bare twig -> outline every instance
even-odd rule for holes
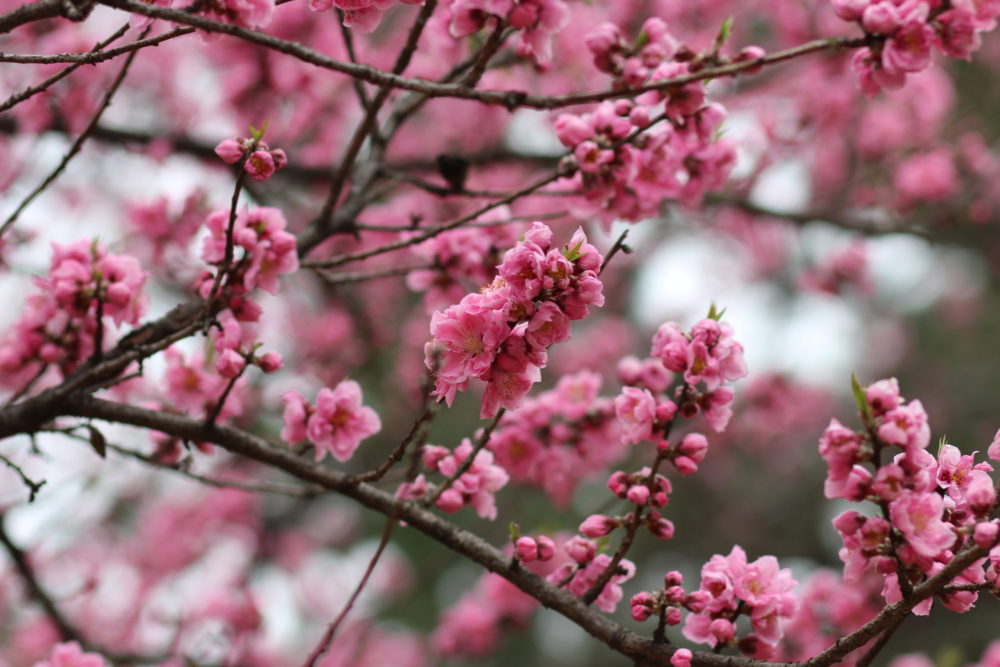
[[[97,125],[98,121],[110,104],[112,99],[126,76],[137,52],[133,51],[129,55],[119,70],[118,74],[105,94],[96,112],[55,169],[31,192],[26,196],[0,227],[0,236],[2,236],[28,205],[52,183],[62,172],[71,160],[80,150],[90,134]]]

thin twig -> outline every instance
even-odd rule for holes
[[[0,105],[0,113],[1,113],[45,90],[67,76],[87,62],[85,58],[91,54],[98,54],[107,46],[123,35],[129,29],[129,23],[125,24],[103,41],[97,43],[93,49],[87,54],[82,54],[82,59],[61,70],[44,81],[12,95]],[[14,60],[0,53],[0,62],[24,62],[20,60]]]
[[[395,527],[399,521],[399,504],[397,501],[397,508],[387,518],[379,543],[361,579],[358,583],[349,599],[336,618],[328,627],[320,641],[305,662],[303,667],[313,667],[332,642],[339,627],[353,607],[367,583],[390,540]]]
[[[46,480],[37,482],[28,477],[21,467],[4,455],[0,455],[0,462],[3,462],[7,467],[15,472],[20,478],[23,484],[28,487],[29,493],[29,503],[33,502],[37,494],[46,483]]]
[[[469,470],[474,463],[477,455],[486,445],[506,411],[506,408],[500,408],[493,419],[480,435],[472,450],[458,467],[453,475],[446,478],[432,493],[421,500],[422,504],[426,507],[431,507],[441,496],[447,490],[464,474]]]
[[[57,167],[30,193],[23,199],[19,205],[0,227],[0,236],[2,236],[28,205],[52,183],[62,172],[71,160],[80,150],[90,134],[97,125],[98,121],[110,104],[112,99],[126,76],[136,55],[137,51],[132,51],[123,64],[112,84],[105,94],[98,109],[82,132],[74,142]],[[142,36],[148,33],[148,27]]]

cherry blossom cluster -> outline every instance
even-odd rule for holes
[[[885,576],[883,595],[889,604],[902,598],[902,591],[942,569],[970,535],[980,546],[992,546],[996,542],[1000,525],[988,519],[996,506],[996,493],[988,462],[975,463],[975,454],[962,454],[956,447],[942,442],[936,457],[927,451],[931,436],[927,416],[919,400],[906,403],[894,378],[879,381],[863,389],[855,388],[866,430],[855,432],[833,419],[820,440],[820,453],[829,467],[824,491],[828,497],[871,501],[881,506],[883,515],[872,517],[853,510],[844,511],[832,522],[845,544],[840,551],[845,581],[857,580],[868,570]],[[941,596],[946,607],[959,612],[969,610],[979,593],[971,589]],[[975,563],[955,579],[955,583],[980,584],[987,579],[981,562]],[[928,614],[934,598],[929,598],[916,607],[913,613]],[[882,462],[882,451],[902,449],[887,462]],[[1000,445],[991,446],[990,457],[1000,457]]]
[[[290,445],[307,439],[314,447],[316,460],[320,460],[328,453],[339,461],[344,462],[350,459],[362,441],[381,430],[381,420],[373,409],[364,405],[360,385],[352,380],[344,380],[332,389],[327,387],[321,388],[317,394],[315,405],[311,404],[297,392],[287,392],[281,396],[285,405],[283,418],[284,426],[281,432],[282,439]]]
[[[584,193],[587,206],[610,220],[621,217],[632,221],[657,215],[663,199],[697,203],[706,191],[722,187],[735,160],[735,145],[716,136],[726,114],[719,104],[707,104],[704,83],[694,82],[665,91],[652,91],[628,100],[601,103],[595,110],[581,115],[561,114],[555,119],[555,131],[561,143],[572,151],[572,164],[578,169],[569,182]],[[628,45],[615,24],[603,23],[586,40],[597,68],[615,76],[616,86],[634,87],[691,73],[693,54],[673,37],[662,19],[648,18],[635,45]]]
[[[335,8],[343,13],[343,26],[363,34],[371,33],[379,26],[384,12],[396,5],[396,0],[310,0],[309,7],[313,12],[324,12]],[[422,0],[399,0],[399,2],[410,5],[422,4]]]
[[[201,258],[209,264],[219,267],[227,273],[225,287],[231,295],[241,296],[258,287],[272,295],[277,294],[279,286],[278,276],[297,271],[299,266],[295,236],[286,231],[287,223],[280,209],[268,207],[256,207],[241,209],[231,222],[229,211],[220,210],[214,212],[204,221],[210,235],[205,238]],[[204,299],[211,295],[216,278],[212,273],[206,273],[199,281],[199,292]],[[227,243],[231,249],[231,266],[225,266]]]
[[[747,374],[742,345],[733,338],[733,329],[715,317],[707,317],[696,324],[687,334],[674,322],[663,324],[654,335],[651,351],[652,360],[641,362],[627,360],[620,369],[620,376],[627,385],[615,400],[615,412],[623,428],[622,440],[625,444],[657,439],[667,432],[677,414],[688,419],[703,412],[710,427],[718,433],[724,430],[731,416],[734,391],[723,382],[739,380]],[[685,475],[697,471],[697,463],[704,459],[707,440],[698,434],[690,434],[672,449],[665,444],[660,445],[661,450]],[[675,389],[672,399],[661,395],[674,383],[672,373],[680,374],[684,381]]]
[[[798,281],[800,287],[811,290],[833,294],[842,294],[847,287],[854,287],[860,294],[868,295],[872,293],[873,287],[869,273],[868,246],[864,240],[856,240],[832,252],[819,263],[800,274]]]
[[[629,474],[619,471],[612,474],[607,483],[608,488],[618,497],[627,500],[640,508],[662,508],[668,503],[668,495],[672,489],[670,481],[661,475],[652,473],[651,468],[646,467],[635,473]],[[609,534],[618,527],[630,525],[634,519],[634,513],[629,513],[623,516],[613,517],[600,514],[592,514],[579,525],[579,532],[589,538],[599,538]],[[662,539],[671,539],[676,529],[670,520],[663,518],[659,511],[654,509],[641,515],[640,524],[648,529],[653,536]]]
[[[622,457],[624,453],[619,445],[619,422],[615,417],[611,399],[599,396],[601,377],[594,372],[582,371],[561,378],[554,389],[526,399],[519,409],[505,413],[487,444],[498,462],[510,475],[513,481],[536,485],[544,490],[558,507],[566,507],[580,481],[604,471],[608,465]]]
[[[102,243],[81,240],[64,246],[53,243],[49,272],[46,277],[34,277],[33,281],[38,290],[27,298],[23,312],[0,347],[0,370],[4,371],[4,384],[18,385],[44,367],[55,366],[65,375],[97,350],[98,336],[105,334],[110,323],[136,325],[146,309],[147,301],[143,288],[147,275],[133,256],[109,254]],[[111,335],[105,335],[101,344],[106,345],[111,342]]]
[[[582,206],[608,222],[619,218],[633,221],[656,216],[664,200],[678,200],[695,204],[707,191],[719,188],[725,183],[736,156],[734,146],[730,141],[717,139],[718,130],[726,113],[719,104],[705,104],[703,91],[697,96],[673,97],[666,107],[668,123],[657,117],[660,93],[652,92],[637,99],[602,103],[593,111],[579,115],[563,114],[557,117],[554,127],[560,142],[572,151],[570,162],[577,170],[565,182],[567,186],[583,192]]]
[[[444,489],[436,498],[435,505],[443,511],[452,514],[467,505],[472,506],[481,518],[493,520],[497,515],[495,494],[509,482],[509,476],[503,468],[495,464],[492,452],[484,448],[474,453],[473,443],[466,437],[454,451],[440,446],[428,445],[423,448],[422,461],[426,468],[442,475],[448,480]],[[414,481],[402,484],[396,493],[400,497],[410,499],[424,498],[436,490],[421,472]],[[472,462],[461,475],[455,476],[472,455]]]
[[[980,2],[961,0],[950,2],[943,0],[910,0],[903,2],[888,0],[832,0],[833,9],[841,19],[857,23],[867,35],[880,37],[871,47],[865,47],[856,51],[852,63],[862,90],[866,95],[873,96],[881,90],[898,90],[905,84],[907,76],[929,68],[935,48],[949,57],[967,59],[981,46],[981,33],[993,30],[1000,15],[1000,4],[992,1]]]
[[[235,164],[243,159],[243,169],[253,180],[264,181],[273,175],[275,171],[284,167],[287,163],[287,157],[283,149],[270,149],[266,143],[259,138],[262,132],[258,132],[251,138],[228,139],[221,142],[214,149],[219,158],[228,164]]]
[[[519,51],[523,55],[532,57],[537,63],[543,64],[551,61],[553,36],[569,22],[569,7],[561,0],[450,0],[448,8],[451,14],[449,32],[455,39],[474,34],[483,29],[491,20],[511,27],[520,31]]]
[[[480,414],[482,418],[495,416],[501,407],[508,409],[517,408],[533,384],[540,379],[540,369],[546,365],[549,346],[570,338],[570,321],[585,318],[591,305],[603,305],[602,285],[597,275],[603,258],[580,228],[562,249],[551,247],[552,231],[542,223],[535,222],[522,240],[505,254],[496,278],[479,292],[466,295],[459,303],[433,314],[430,327],[432,339],[425,347],[425,362],[436,375],[434,395],[451,405],[457,392],[466,390],[471,379],[486,381]]]
[[[744,654],[755,658],[766,659],[772,656],[783,635],[783,624],[795,615],[799,602],[792,590],[798,585],[788,569],[780,569],[777,559],[766,555],[750,563],[742,548],[735,545],[728,556],[714,555],[702,568],[699,590],[688,593],[683,590],[681,574],[672,571],[666,575],[664,586],[658,593],[641,592],[631,599],[632,616],[640,621],[663,612],[667,625],[680,624],[683,608],[689,610],[682,633],[688,640],[717,648],[735,646]],[[748,616],[752,632],[738,638],[736,621],[741,616]]]

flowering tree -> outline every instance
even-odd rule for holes
[[[546,636],[508,645],[533,619],[558,615],[600,647],[589,652],[597,665],[617,659],[636,665],[866,664],[894,653],[889,640],[910,617],[958,613],[958,628],[990,611],[973,607],[998,592],[1000,524],[992,461],[1000,461],[1000,438],[967,428],[935,384],[968,377],[959,364],[921,359],[925,382],[905,382],[906,394],[924,392],[965,449],[933,436],[922,400],[906,400],[896,378],[921,375],[897,352],[926,329],[903,300],[884,305],[885,278],[902,272],[914,253],[881,257],[874,236],[931,238],[951,253],[945,279],[919,286],[936,311],[965,326],[985,319],[984,267],[997,255],[990,227],[999,205],[1000,156],[989,149],[992,128],[985,105],[963,104],[1000,61],[987,36],[1000,16],[998,0],[34,0],[0,2],[3,186],[0,255],[12,306],[0,341],[0,664],[99,667],[104,665],[427,665],[506,652],[561,664]],[[663,252],[694,239],[715,253],[717,270],[791,301],[816,292],[862,317],[864,383],[845,371],[839,384],[853,391],[843,405],[817,384],[779,372],[752,372],[723,304],[698,303],[699,315],[672,306],[684,287],[656,284],[657,299],[639,298]],[[980,636],[959,659],[1000,666],[1000,645]],[[823,563],[826,550],[796,533],[828,534],[840,563]],[[799,488],[793,507],[776,508],[777,488]],[[969,365],[992,369],[992,348]],[[924,656],[899,657],[893,664],[931,664]],[[747,517],[772,517],[774,533]],[[712,283],[712,270],[683,283]],[[757,321],[782,318],[758,307]]]

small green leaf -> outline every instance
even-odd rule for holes
[[[645,47],[649,42],[650,37],[647,31],[643,30],[637,36],[633,46],[633,50],[638,51]]]
[[[730,16],[721,24],[718,34],[716,38],[716,43],[720,46],[724,45],[731,36],[734,23],[734,17]]]
[[[267,131],[269,123],[266,119],[259,130],[252,126],[249,127],[249,131],[253,140],[256,142],[260,142],[263,138]]]
[[[937,452],[937,458],[940,459],[941,454],[944,447],[949,444],[945,435],[942,435],[939,440]]]
[[[574,262],[580,258],[585,254],[580,252],[583,242],[582,240],[577,243],[575,247],[571,248],[568,245],[563,247],[562,253],[569,262]]]
[[[607,550],[611,540],[610,535],[606,535],[596,540],[596,548],[595,552],[598,554],[603,553]]]
[[[519,525],[515,522],[511,521],[508,527],[509,537],[510,535],[511,542],[515,542],[519,539],[521,535]]]
[[[707,317],[708,318],[719,322],[724,315],[727,309],[718,310],[716,304],[712,301]]]
[[[851,381],[852,392],[860,414],[866,426],[871,424],[873,417],[869,403],[864,389],[859,382],[855,374],[852,372]]]

